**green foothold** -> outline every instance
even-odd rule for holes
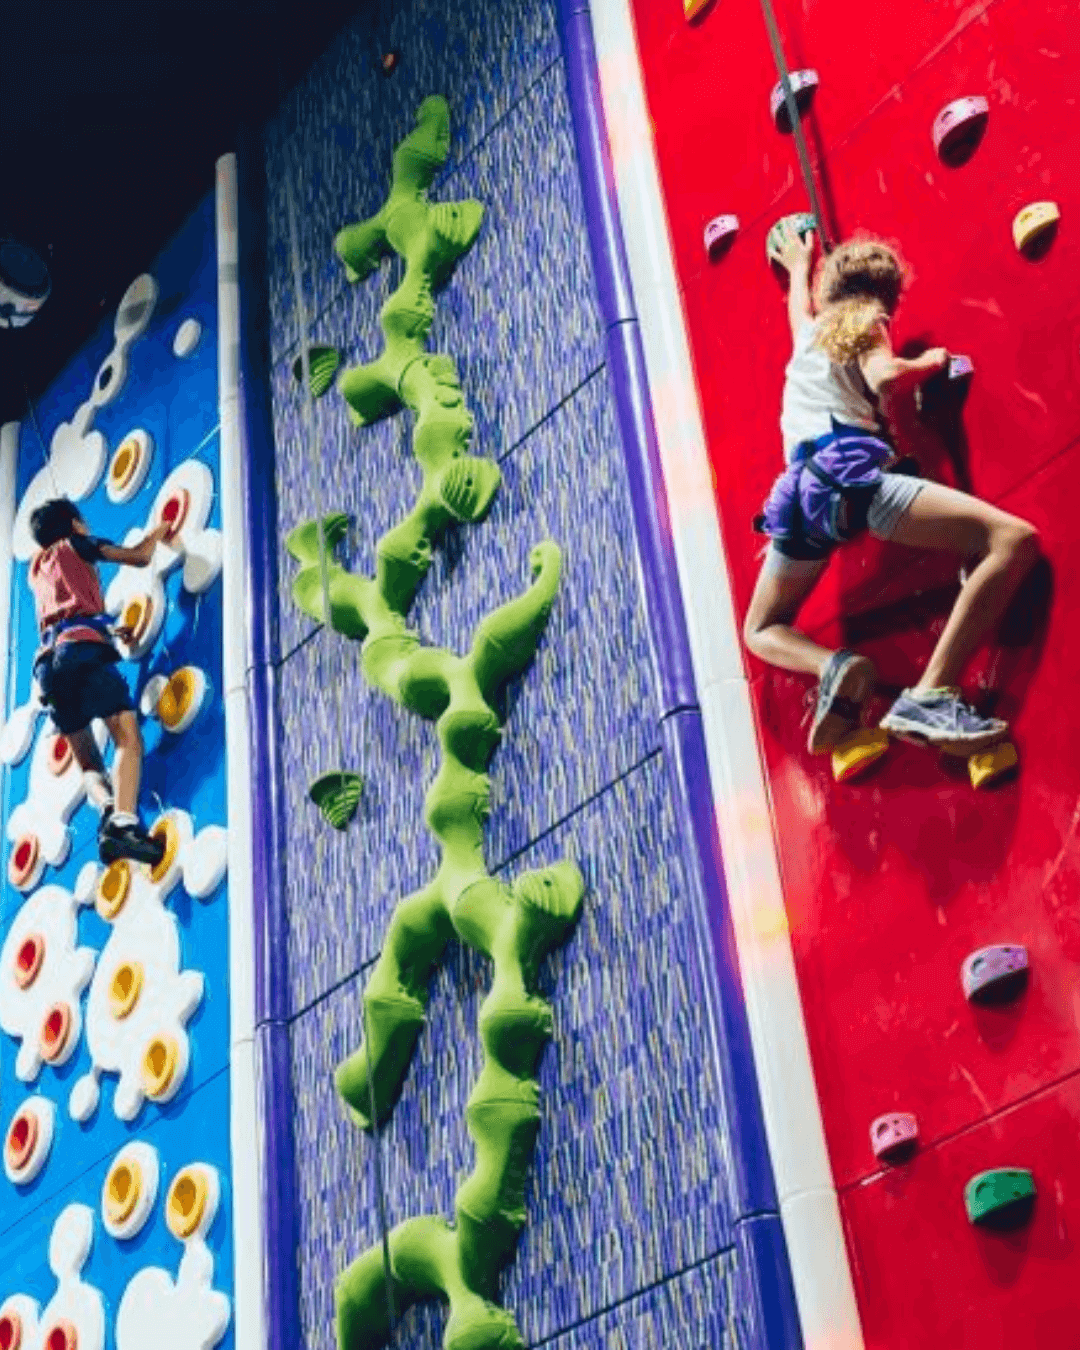
[[[973,1224],[991,1222],[1010,1216],[1023,1217],[1017,1213],[1022,1201],[1027,1207],[1035,1197],[1036,1189],[1032,1173],[1026,1169],[1012,1168],[999,1168],[985,1171],[972,1177],[965,1187],[964,1198],[969,1221]]]
[[[329,388],[340,363],[340,355],[335,347],[329,346],[310,346],[308,352],[311,396],[318,398]],[[295,379],[301,383],[303,378],[303,358],[301,354],[295,360],[292,368]]]
[[[335,770],[321,776],[309,786],[309,796],[322,812],[328,821],[335,829],[344,830],[354,817],[358,808],[362,785],[362,776],[351,772]]]

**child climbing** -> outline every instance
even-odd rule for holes
[[[101,560],[139,567],[148,566],[157,543],[167,535],[169,525],[161,523],[133,547],[120,547],[91,535],[77,508],[64,497],[46,502],[31,515],[31,531],[39,549],[28,569],[42,643],[34,659],[34,673],[57,730],[66,737],[86,778],[89,798],[100,812],[99,855],[105,864],[122,857],[155,866],[164,854],[164,841],[152,838],[138,820],[137,805],[142,759],[142,740],[127,685],[114,666],[121,656],[112,640],[114,632],[123,642],[130,634],[110,626],[95,564]],[[104,721],[115,746],[111,784],[90,728],[94,718]]]
[[[750,651],[769,664],[818,677],[817,704],[809,735],[810,753],[825,754],[860,723],[862,705],[873,687],[876,671],[868,658],[848,650],[831,651],[794,627],[800,609],[822,575],[833,549],[867,529],[877,537],[915,548],[953,551],[968,570],[944,629],[919,680],[901,693],[880,724],[894,735],[956,755],[974,755],[1007,737],[1007,723],[981,715],[962,698],[959,684],[966,661],[999,618],[1038,554],[1037,534],[1030,524],[953,488],[888,471],[895,455],[881,436],[878,416],[949,363],[947,351],[937,347],[912,360],[894,355],[888,329],[906,282],[901,262],[889,247],[870,238],[845,242],[821,261],[812,292],[813,231],[803,238],[787,224],[776,253],[789,275],[788,310],[794,350],[787,367],[781,418],[786,468],[776,481],[755,527],[772,538],[745,619],[744,638]]]

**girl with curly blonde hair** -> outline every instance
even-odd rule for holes
[[[958,683],[967,660],[997,620],[1038,555],[1037,532],[1027,523],[959,490],[890,471],[894,451],[881,437],[879,415],[948,364],[948,352],[938,346],[911,360],[895,355],[888,328],[907,282],[903,265],[890,246],[869,237],[844,242],[821,261],[811,290],[814,237],[786,229],[778,255],[789,274],[788,310],[794,350],[787,366],[781,420],[786,465],[754,525],[772,538],[743,627],[746,644],[762,661],[818,677],[817,705],[809,736],[810,753],[826,753],[860,723],[862,705],[874,685],[875,670],[869,659],[850,650],[828,650],[794,627],[800,609],[821,576],[834,548],[865,531],[910,547],[953,551],[970,569],[921,678],[899,696],[880,724],[894,735],[963,756],[988,748],[1008,735],[1006,722],[982,716],[962,698]]]

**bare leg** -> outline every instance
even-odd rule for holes
[[[1003,613],[1015,591],[1038,557],[1038,538],[1035,529],[1026,522],[976,498],[942,485],[928,483],[897,523],[891,538],[909,547],[952,551],[968,562],[970,569],[943,631],[915,689],[920,691],[958,685],[966,662]]]
[[[136,716],[133,711],[124,711],[105,720],[115,746],[112,777],[114,783],[116,811],[122,814],[136,815],[141,769],[143,746]]]
[[[67,734],[66,738],[71,747],[76,760],[84,775],[88,795],[95,808],[100,812],[113,805],[111,785],[102,759],[92,732],[89,727],[79,731]]]
[[[744,623],[744,640],[749,650],[765,662],[792,671],[820,676],[833,653],[793,627],[799,611],[819,580],[828,561],[797,561],[779,557],[771,547],[760,572]]]

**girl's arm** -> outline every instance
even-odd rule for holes
[[[104,560],[131,566],[142,567],[149,565],[158,542],[164,539],[170,527],[167,523],[162,522],[143,538],[137,546],[125,547],[103,542],[100,548],[100,555]]]
[[[789,321],[793,340],[805,323],[811,322],[814,316],[811,296],[810,277],[814,250],[815,232],[809,230],[804,241],[798,234],[792,233],[780,249],[779,259],[789,272],[789,285],[787,303]]]
[[[869,387],[883,402],[912,390],[948,364],[948,353],[944,347],[931,348],[917,358],[907,359],[894,355],[886,327],[882,324],[879,330],[880,336],[874,346],[858,357],[860,368]]]

